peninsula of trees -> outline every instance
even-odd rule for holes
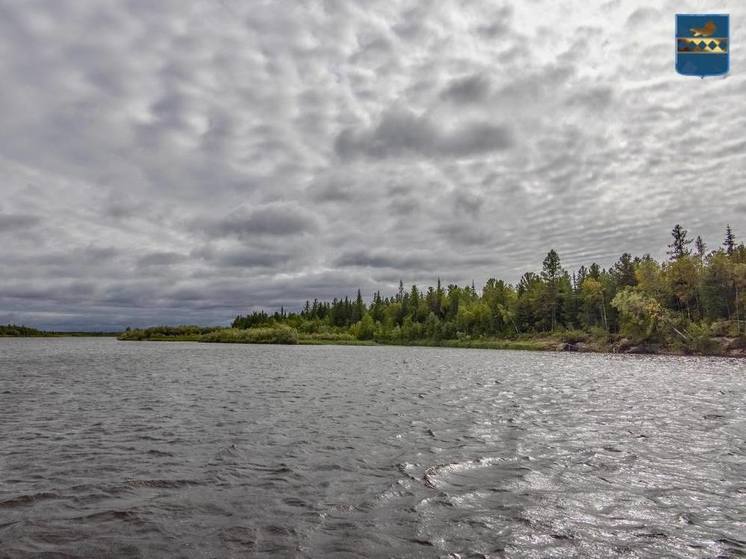
[[[12,324],[0,325],[0,337],[113,337],[120,334],[117,332],[57,332],[40,330],[24,326],[20,326]]]
[[[666,262],[659,262],[648,255],[635,258],[626,252],[607,270],[594,263],[571,273],[562,267],[559,255],[552,249],[543,260],[541,272],[527,272],[515,286],[498,279],[489,279],[483,287],[440,284],[423,289],[413,285],[407,288],[400,282],[398,292],[386,297],[377,291],[368,305],[359,290],[355,299],[346,297],[329,301],[307,301],[300,312],[256,312],[236,317],[231,328],[165,327],[128,331],[120,339],[190,339],[199,341],[273,343],[363,343],[630,352],[649,353],[663,352],[732,355],[746,355],[746,247],[737,241],[729,225],[726,229],[723,245],[709,252],[701,238],[689,239],[687,231],[677,224],[673,229]]]
[[[6,325],[0,325],[0,337],[45,337],[51,334],[33,328],[10,324]]]

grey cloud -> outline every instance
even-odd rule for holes
[[[13,231],[32,228],[38,225],[41,221],[39,217],[37,216],[22,214],[8,214],[0,213],[0,232]]]
[[[506,150],[514,145],[513,134],[507,126],[474,122],[447,129],[425,116],[418,116],[410,111],[389,110],[381,116],[379,123],[371,128],[356,129],[348,128],[342,131],[338,136],[335,143],[335,149],[342,158],[351,158],[362,156],[378,159],[412,156],[437,157],[462,157]]]
[[[348,177],[334,175],[332,176],[324,176],[312,182],[308,188],[309,196],[316,202],[326,203],[345,202],[352,200],[354,196],[353,188],[351,184],[352,179]]]
[[[481,101],[485,99],[490,91],[490,83],[488,78],[484,75],[480,74],[469,76],[452,80],[446,88],[441,93],[441,98],[457,103],[467,104]]]
[[[484,36],[488,38],[494,38],[510,30],[509,26],[503,22],[494,22],[487,24],[479,25],[476,29],[479,34]]]
[[[204,232],[213,237],[224,237],[233,236],[241,238],[249,238],[256,235],[289,236],[310,233],[317,229],[318,225],[312,214],[298,206],[293,204],[274,203],[263,206],[239,208],[222,218],[214,219],[206,219],[203,226]]]
[[[632,12],[627,19],[626,24],[627,28],[634,28],[649,21],[657,18],[661,16],[660,11],[654,8],[648,7],[641,7]]]
[[[456,209],[464,213],[473,217],[476,217],[479,213],[485,202],[483,197],[480,194],[460,189],[456,189],[453,194],[453,204]]]
[[[724,80],[688,80],[674,73],[669,14],[685,9],[672,1],[660,8],[638,0],[594,6],[574,0],[557,9],[547,3],[444,0],[438,3],[378,2],[265,3],[261,9],[241,1],[165,0],[88,3],[71,0],[43,0],[27,3],[0,0],[0,166],[4,170],[0,190],[0,320],[55,328],[118,327],[180,322],[223,324],[249,309],[299,308],[306,299],[395,291],[399,279],[427,284],[439,274],[445,283],[482,281],[493,275],[515,282],[523,272],[539,268],[544,252],[554,247],[570,269],[595,259],[607,267],[624,251],[663,256],[671,226],[678,221],[713,247],[722,243],[724,223],[730,221],[740,239],[746,193],[742,105],[746,82],[742,58],[733,56],[731,74]],[[730,3],[733,36],[743,35],[746,5]],[[705,104],[697,88],[719,101]]]
[[[459,273],[457,277],[452,273],[454,269],[464,270],[474,267],[482,267],[494,264],[496,260],[493,255],[464,255],[454,251],[413,251],[406,255],[397,254],[395,250],[387,249],[373,249],[341,254],[335,262],[336,265],[356,269],[365,269],[370,271],[378,281],[397,283],[399,279],[405,279],[409,282],[425,283],[432,284],[437,277],[445,275],[446,281],[470,281],[467,275]]]
[[[127,219],[140,216],[146,214],[149,208],[148,204],[141,201],[135,201],[134,200],[120,199],[113,200],[105,205],[103,209],[104,213],[109,217],[115,219]]]
[[[393,251],[384,252],[385,251],[362,251],[344,254],[338,257],[335,261],[335,265],[342,266],[401,269],[399,270],[412,269],[418,270],[427,269],[433,269],[434,264],[432,255],[409,255],[403,256],[397,254]]]
[[[482,246],[489,245],[493,238],[491,232],[482,227],[467,223],[457,222],[452,222],[440,225],[436,227],[436,232],[450,244],[461,245],[465,246],[472,245],[477,245]]]
[[[501,35],[512,31],[511,22],[514,10],[512,6],[508,5],[498,7],[490,6],[492,13],[487,23],[481,23],[476,26],[476,32],[486,38],[493,39]]]
[[[68,281],[54,286],[42,286],[26,283],[23,284],[19,283],[4,285],[2,293],[2,298],[29,300],[60,300],[68,302],[76,301],[81,297],[90,297],[96,293],[96,288],[94,284],[90,282],[71,282]]]
[[[284,251],[276,250],[272,251],[264,250],[258,250],[246,247],[226,249],[216,249],[209,247],[204,247],[193,252],[193,256],[206,260],[211,265],[216,265],[220,267],[236,267],[245,268],[268,267],[278,266],[292,260],[292,256]]]
[[[572,106],[580,106],[594,112],[602,110],[610,106],[613,101],[614,93],[611,87],[600,86],[587,89],[587,90],[573,94],[568,100],[568,104]]]
[[[139,257],[137,261],[138,267],[145,268],[156,266],[171,266],[183,262],[187,259],[186,255],[173,252],[155,252]]]

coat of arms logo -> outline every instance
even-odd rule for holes
[[[729,67],[729,16],[725,14],[676,14],[676,71],[682,75],[703,77],[723,75],[728,73]]]

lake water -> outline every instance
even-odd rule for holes
[[[498,557],[744,557],[746,548],[746,362],[728,359],[599,355],[426,348],[217,345],[185,343],[119,342],[109,339],[0,339],[0,557]]]

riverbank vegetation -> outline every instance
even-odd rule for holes
[[[388,297],[377,291],[368,305],[359,291],[353,300],[347,297],[328,301],[307,301],[301,311],[286,313],[284,309],[271,315],[261,311],[236,317],[232,325],[236,330],[285,325],[297,330],[300,343],[372,342],[386,344],[439,345],[463,347],[500,347],[653,353],[657,352],[746,355],[746,246],[737,242],[731,227],[727,226],[722,246],[709,251],[700,237],[690,239],[686,230],[678,224],[673,229],[666,262],[659,262],[648,255],[634,257],[626,252],[607,270],[594,263],[571,272],[563,268],[559,255],[552,249],[544,258],[540,272],[526,272],[515,286],[498,279],[489,279],[483,287],[438,284],[424,289],[400,283],[398,292]]]
[[[677,224],[673,229],[667,260],[659,262],[648,255],[634,257],[626,252],[607,270],[594,263],[571,272],[563,267],[558,253],[550,249],[539,272],[526,272],[515,286],[498,279],[489,279],[480,291],[474,286],[442,285],[440,281],[427,289],[399,284],[398,292],[385,297],[379,290],[367,304],[358,289],[356,298],[345,297],[328,301],[307,301],[299,312],[278,311],[272,314],[260,311],[236,317],[230,328],[207,328],[195,326],[159,327],[125,332],[119,339],[251,343],[358,344],[385,344],[519,349],[645,353],[678,353],[746,356],[746,249],[728,225],[722,246],[709,251],[700,237],[690,239],[686,230]]]
[[[10,324],[6,325],[0,325],[0,337],[42,337],[49,336],[52,334],[32,328]]]
[[[23,326],[9,324],[7,325],[0,325],[0,337],[115,337],[120,334],[117,332],[65,332],[45,331]]]
[[[205,327],[191,325],[174,327],[166,326],[153,327],[144,329],[129,329],[119,336],[119,340],[142,341],[192,341],[212,343],[253,343],[276,344],[295,344],[299,343],[297,330],[285,324],[269,324],[263,327],[256,327],[248,329],[235,328]]]

